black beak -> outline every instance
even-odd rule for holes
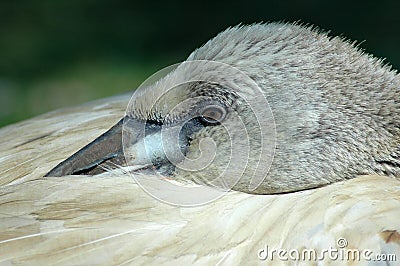
[[[54,176],[56,177],[68,175],[95,175],[106,171],[106,169],[115,168],[116,165],[125,166],[125,160],[122,147],[122,131],[123,119],[122,119],[110,129],[92,142],[81,149],[67,159],[60,163],[44,176]]]
[[[159,174],[170,175],[174,172],[176,162],[182,162],[189,145],[190,135],[195,131],[203,127],[194,119],[190,120],[181,127],[181,125],[175,125],[162,127],[162,124],[151,121],[144,122],[143,120],[128,117],[124,117],[110,129],[92,142],[81,149],[64,161],[60,163],[45,176],[86,175],[95,175],[120,166],[124,166],[139,167],[135,170],[149,169],[153,166]],[[128,156],[129,163],[126,162],[125,156]]]

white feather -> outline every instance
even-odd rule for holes
[[[273,261],[259,261],[258,252],[266,246],[277,249],[314,249],[320,251],[331,246],[335,248],[338,238],[345,238],[348,242],[348,248],[369,249],[376,254],[384,253],[396,255],[400,261],[400,184],[398,180],[380,176],[364,176],[313,190],[279,195],[253,195],[237,192],[231,192],[210,204],[198,207],[186,208],[169,206],[154,199],[141,190],[129,176],[110,172],[100,177],[74,176],[43,178],[47,171],[113,125],[122,115],[129,99],[126,94],[76,107],[53,112],[4,128],[0,130],[0,241],[0,264],[71,265],[95,265],[164,264],[168,265],[207,264],[229,265],[269,263],[283,263],[275,257]],[[348,263],[325,258],[324,265]],[[290,261],[288,262],[316,265],[318,261]]]

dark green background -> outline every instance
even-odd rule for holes
[[[332,35],[342,35],[353,40],[364,41],[360,46],[379,57],[383,57],[396,68],[400,68],[400,55],[399,46],[400,36],[399,1],[277,1],[242,2],[224,1],[186,1],[182,2],[156,1],[139,2],[127,1],[76,0],[68,1],[47,0],[41,1],[0,1],[0,126],[33,116],[54,109],[75,104],[136,88],[148,76],[160,68],[182,60],[193,50],[225,28],[242,22],[247,23],[282,20],[287,21],[300,20],[331,31]]]

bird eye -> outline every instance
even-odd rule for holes
[[[213,125],[221,123],[224,119],[226,115],[226,111],[223,107],[216,105],[208,105],[210,106],[206,106],[201,112],[201,118],[205,123]]]

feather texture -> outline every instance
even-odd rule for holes
[[[348,243],[347,248],[368,249],[375,254],[395,254],[400,261],[400,182],[393,178],[378,176],[364,176],[316,189],[279,195],[252,195],[239,192],[230,192],[213,203],[199,207],[185,208],[170,206],[153,199],[139,188],[131,177],[124,176],[115,177],[112,171],[101,177],[69,176],[63,177],[42,177],[51,167],[106,130],[122,116],[129,98],[126,94],[54,112],[0,129],[0,183],[0,264],[112,265],[146,264],[207,264],[230,265],[265,263],[283,264],[275,255],[274,260],[261,261],[258,256],[267,244],[270,249],[314,249],[318,251],[332,247],[337,248],[337,240],[344,237]],[[326,255],[325,264],[343,264],[343,261],[331,260]],[[318,261],[291,261],[295,263],[316,265]],[[362,260],[351,264],[367,263]]]

